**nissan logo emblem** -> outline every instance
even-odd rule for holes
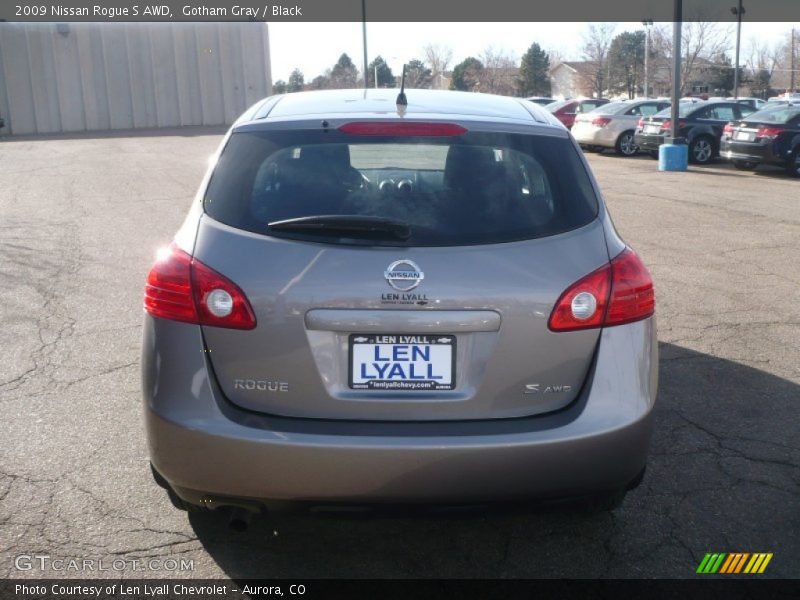
[[[384,273],[384,275],[389,285],[396,290],[404,292],[409,291],[417,287],[424,278],[424,274],[418,266],[411,260],[404,259],[392,262]]]

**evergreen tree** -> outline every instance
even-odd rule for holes
[[[483,70],[483,64],[477,59],[473,57],[469,57],[454,67],[450,84],[450,90],[471,91],[479,84],[481,73]]]
[[[551,84],[549,75],[550,65],[550,60],[548,54],[538,44],[534,42],[522,57],[519,72],[519,77],[517,85],[519,95],[524,97],[533,96],[549,96],[551,92]]]

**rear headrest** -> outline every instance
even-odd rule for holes
[[[503,172],[502,164],[497,161],[494,150],[490,147],[453,145],[449,148],[445,164],[444,181],[446,187],[457,189],[466,189],[480,184],[484,184],[496,180]]]
[[[316,166],[327,166],[339,170],[351,167],[350,160],[349,146],[346,144],[322,144],[318,145],[303,146],[301,150],[299,160],[305,164],[312,164]]]

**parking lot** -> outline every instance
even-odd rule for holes
[[[193,561],[194,570],[122,571],[120,576],[269,577],[690,577],[706,552],[774,552],[766,577],[800,577],[800,453],[797,419],[800,385],[800,185],[777,170],[739,172],[723,164],[677,173],[659,173],[650,157],[623,159],[610,154],[588,155],[620,233],[634,247],[652,271],[656,284],[661,359],[660,391],[651,461],[644,482],[615,512],[590,515],[555,510],[468,515],[355,517],[282,515],[256,521],[245,534],[234,533],[215,515],[191,515],[176,511],[150,477],[140,404],[139,365],[143,281],[157,247],[168,242],[180,223],[221,132],[185,129],[171,134],[0,141],[0,324],[4,349],[0,366],[0,414],[3,448],[0,454],[0,573],[1,577],[90,576],[97,572],[17,570],[15,556],[48,555],[53,558],[104,559],[182,558]]]

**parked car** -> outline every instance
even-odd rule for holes
[[[269,499],[315,503],[454,502],[579,497],[610,507],[641,480],[646,462],[658,376],[654,284],[642,261],[616,234],[597,184],[572,137],[550,113],[523,99],[448,91],[410,90],[404,110],[389,114],[396,90],[373,89],[305,92],[263,99],[240,117],[223,139],[186,218],[170,247],[161,251],[146,280],[142,372],[145,420],[154,475],[178,507],[232,507],[239,525],[244,511],[258,512]]]
[[[760,98],[750,97],[742,97],[736,98],[730,97],[726,99],[729,101],[734,101],[738,103],[743,104],[752,108],[755,110],[759,110],[765,107],[767,103],[766,101]]]
[[[761,163],[782,166],[791,176],[800,177],[800,104],[779,104],[748,115],[746,119],[733,122],[724,127],[721,139],[721,156],[732,163],[737,168],[745,170],[754,169]]]
[[[603,98],[595,98],[593,99],[573,99],[554,102],[545,106],[551,113],[569,129],[571,129],[577,115],[588,112],[602,105],[608,104],[610,100]]]
[[[535,96],[533,97],[529,97],[525,99],[541,106],[545,106],[554,102],[555,99],[548,97],[541,97]]]
[[[639,151],[634,141],[635,130],[638,122],[642,117],[651,116],[669,106],[668,102],[653,100],[630,100],[632,101],[613,102],[600,106],[589,112],[577,115],[571,132],[583,149],[594,151],[601,151],[608,148],[613,148],[617,154],[625,156],[633,156]]]
[[[687,140],[689,155],[689,161],[698,164],[708,164],[718,156],[720,140],[724,126],[731,121],[738,120],[754,111],[749,106],[729,101],[707,101],[703,102],[679,102],[679,136]],[[658,158],[658,149],[671,130],[671,109],[666,109],[650,117],[644,118],[638,123],[634,140],[641,150],[648,153],[654,158]]]

